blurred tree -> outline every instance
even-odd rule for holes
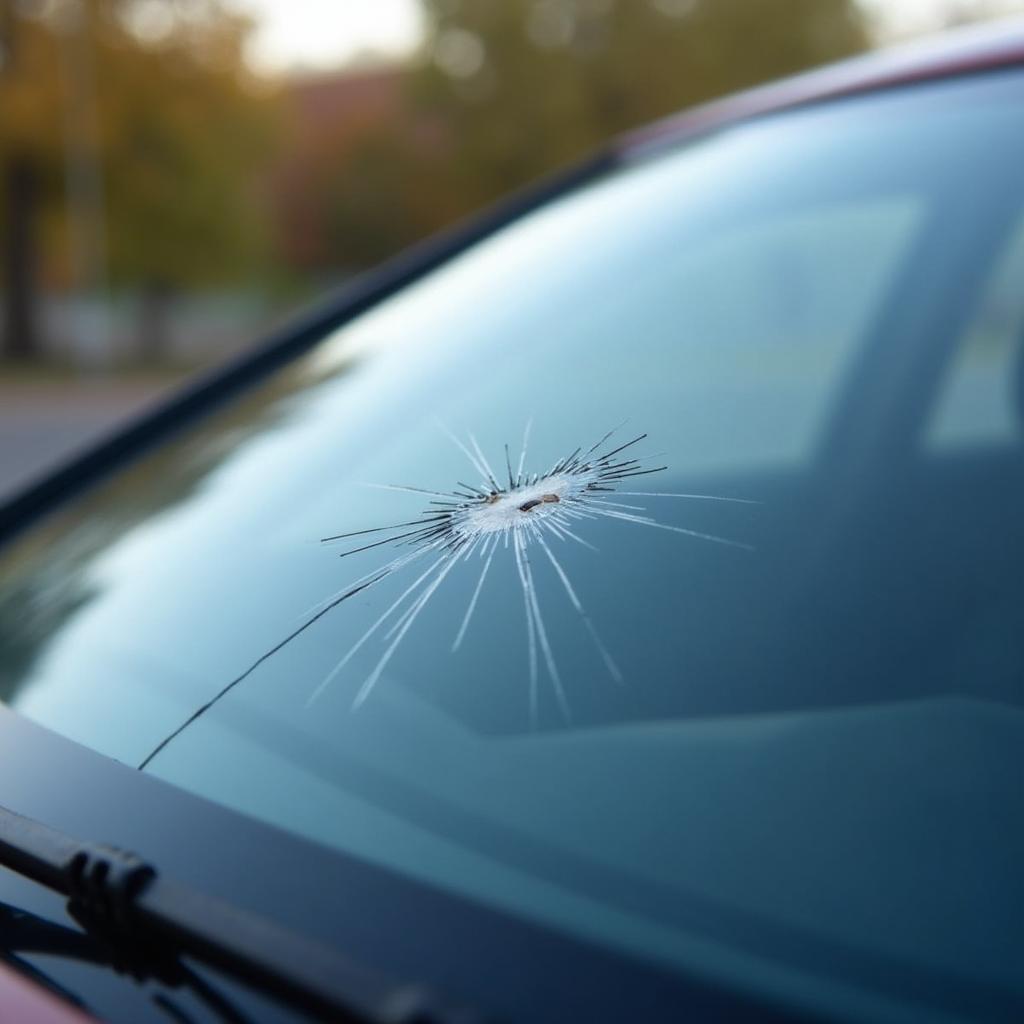
[[[581,156],[612,135],[696,102],[863,50],[870,42],[866,20],[855,0],[422,0],[428,29],[421,56],[405,75],[402,102],[362,131],[339,134],[321,131],[304,202],[322,212],[315,226],[307,215],[307,233],[320,239],[305,249],[306,259],[326,267],[361,267],[546,172]]]
[[[428,22],[427,60],[415,76],[419,101],[448,124],[453,166],[467,203],[476,205],[584,153],[611,135],[713,97],[864,50],[871,44],[866,21],[855,0],[424,0]]]
[[[407,69],[392,67],[297,79],[286,92],[287,123],[281,157],[273,177],[279,246],[293,268],[308,272],[352,272],[382,259],[416,238],[437,229],[464,209],[459,203],[440,150],[443,140],[436,123],[418,113],[410,101]]]
[[[38,340],[38,318],[36,314],[38,259],[36,240],[42,175],[47,163],[46,123],[58,107],[58,86],[55,77],[35,82],[32,73],[39,65],[53,67],[57,59],[54,39],[23,19],[14,0],[0,0],[0,176],[2,180],[2,204],[0,208],[0,229],[4,236],[3,265],[4,346],[7,353],[16,359],[34,356]]]
[[[7,167],[30,165],[43,187],[36,188],[47,245],[44,271],[51,284],[81,288],[106,283],[143,289],[150,322],[144,335],[158,348],[163,300],[177,288],[248,279],[259,262],[262,242],[257,204],[260,175],[275,140],[274,100],[244,66],[243,48],[250,25],[217,0],[64,0],[30,3],[7,6],[9,33],[15,40],[15,62],[0,92],[0,133]],[[30,243],[26,238],[8,247],[7,306],[25,307],[33,292],[24,280]],[[67,200],[103,205],[103,223],[75,245],[74,207],[70,225]],[[9,201],[3,228],[33,219],[23,194],[18,204]],[[8,325],[8,351],[24,339]],[[93,111],[83,103],[85,89],[94,95]]]

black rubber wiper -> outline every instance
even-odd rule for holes
[[[80,840],[0,806],[0,864],[68,898],[68,911],[87,932],[109,945],[120,946],[137,962],[149,959],[157,966],[184,955],[220,970],[259,991],[306,1014],[350,1024],[472,1024],[482,1019],[468,1010],[443,1004],[419,985],[397,983],[331,949],[254,914],[160,875],[154,866],[135,855],[109,846]]]

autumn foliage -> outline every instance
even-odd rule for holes
[[[245,42],[252,25],[219,0],[0,0],[0,159],[5,180],[0,225],[5,241],[6,350],[31,355],[32,308],[40,295],[66,291],[171,295],[194,289],[293,289],[358,270],[525,182],[585,154],[610,135],[694,102],[859,51],[870,41],[855,0],[424,0],[427,29],[420,52],[403,66],[271,82],[259,79],[245,63]]]

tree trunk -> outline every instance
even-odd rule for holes
[[[4,350],[10,358],[29,360],[38,357],[38,292],[36,276],[35,219],[38,186],[36,170],[30,158],[16,155],[7,160],[4,170],[4,192],[6,231],[4,247]]]

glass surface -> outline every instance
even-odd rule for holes
[[[1021,409],[1024,402],[1024,233],[1024,218],[1021,218],[999,258],[953,362],[947,372],[926,436],[926,444],[936,450],[975,446],[1015,445],[1020,428]]]
[[[444,887],[632,952],[793,1001],[875,1019],[903,1005],[982,1020],[1024,1000],[1022,765],[1024,652],[1024,460],[1019,316],[1002,317],[996,359],[975,360],[995,293],[1019,298],[1024,103],[1020,75],[1005,73],[830,104],[752,122],[643,159],[515,223],[343,327],[280,373],[78,498],[8,548],[0,562],[0,697],[29,718],[135,766],[213,696],[225,693],[148,762],[147,771],[264,819]]]

